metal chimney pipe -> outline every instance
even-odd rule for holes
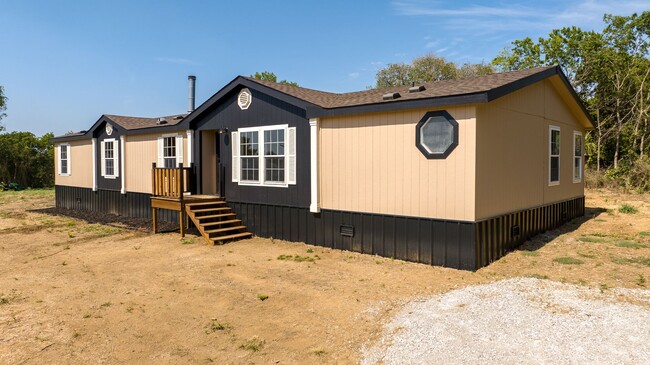
[[[189,75],[188,78],[189,87],[188,106],[188,112],[190,113],[194,111],[195,107],[195,90],[196,76],[192,75]]]

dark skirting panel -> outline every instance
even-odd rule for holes
[[[89,188],[66,186],[55,185],[56,207],[84,211],[92,211],[129,217],[144,218],[151,219],[151,209],[150,194],[128,192],[122,195],[119,191],[103,190],[93,191]],[[178,223],[178,212],[168,210],[160,209],[158,213],[158,219],[174,223]]]
[[[585,197],[579,197],[573,199],[511,213],[475,222],[476,252],[476,258],[477,268],[483,267],[498,259],[514,249],[532,237],[545,231],[556,228],[576,218],[584,216],[585,212]]]
[[[249,231],[258,236],[300,242],[337,249],[352,251],[415,262],[469,270],[476,269],[474,236],[475,230],[473,222],[450,221],[411,217],[327,210],[322,210],[320,214],[310,213],[308,209],[302,208],[244,203],[228,202],[228,204],[247,227]]]
[[[313,214],[306,208],[248,203],[228,202],[228,204],[247,227],[249,231],[257,236],[311,244],[319,246],[370,254],[433,265],[468,270],[477,270],[502,257],[535,235],[557,227],[575,218],[583,216],[585,211],[585,197],[578,198],[511,213],[475,222],[458,221],[328,210],[322,210],[320,214]],[[87,188],[56,186],[56,207],[86,211],[94,211],[130,217],[151,218],[150,194],[128,193],[123,195],[118,192],[102,190],[94,192]],[[159,210],[159,218],[171,222],[178,222],[178,212]]]

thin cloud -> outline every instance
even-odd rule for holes
[[[348,76],[353,79],[355,79],[359,77],[360,73],[358,72],[351,72],[353,73],[349,73]]]
[[[184,65],[198,65],[198,63],[192,60],[183,58],[162,57],[156,57],[155,59],[157,62],[168,63]]]

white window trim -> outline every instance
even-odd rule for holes
[[[58,167],[58,175],[61,176],[71,176],[71,147],[69,143],[61,143],[63,144],[59,144],[59,148],[57,149]],[[62,163],[61,154],[61,148],[62,146],[66,146],[67,150],[67,159],[66,157],[67,165],[67,171],[66,173],[62,173],[62,166],[61,161]]]
[[[561,151],[562,153],[561,145],[562,135],[560,127],[551,125],[549,125],[548,140],[548,151],[549,155],[548,160],[548,186],[556,186],[560,184],[561,178]],[[551,154],[552,150],[552,132],[557,130],[560,134],[560,153],[557,155],[558,159],[558,181],[551,181],[551,163],[552,157],[556,156]]]
[[[164,168],[164,138],[174,137],[176,140],[176,152],[175,150],[176,167],[179,167],[182,162],[183,164],[183,156],[184,148],[183,139],[183,135],[178,133],[172,133],[168,134],[163,134],[158,137],[158,151],[157,168]],[[186,168],[190,164],[184,165]]]
[[[241,181],[241,170],[238,174],[238,185],[249,186],[281,187],[286,188],[289,186],[288,179],[288,165],[287,161],[288,153],[288,124],[284,124],[282,125],[276,125],[240,128],[237,130],[238,134],[237,133],[238,139],[242,132],[258,132],[258,143],[259,175],[259,179],[257,182],[253,181]],[[271,130],[277,130],[279,129],[283,129],[285,138],[285,152],[284,156],[285,160],[285,182],[270,182],[264,181],[265,169],[264,140],[264,131]],[[251,157],[249,156],[241,156],[238,152],[238,168],[241,169],[241,157]],[[237,143],[238,148],[241,143]]]
[[[104,178],[109,179],[115,179],[119,177],[119,146],[116,145],[118,141],[114,138],[109,139],[103,139],[104,145],[104,149],[102,152],[104,162],[103,164],[104,168],[102,172]],[[107,159],[105,156],[105,142],[113,142],[113,157],[111,158],[114,162],[113,163],[113,175],[106,174],[105,163]]]
[[[573,183],[581,183],[583,179],[583,163],[584,165],[583,156],[584,142],[582,134],[580,131],[573,131],[573,138],[572,161],[572,173]],[[575,156],[575,151],[576,145],[575,147],[576,136],[580,136],[581,143],[581,147],[580,156]],[[580,159],[579,173],[579,177],[580,178],[576,179],[575,174],[575,162],[576,158]]]

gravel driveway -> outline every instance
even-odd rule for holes
[[[410,302],[385,328],[383,336],[375,346],[363,350],[363,364],[625,364],[650,364],[650,291],[623,289],[601,290],[529,278],[519,278],[460,289],[424,300]]]

